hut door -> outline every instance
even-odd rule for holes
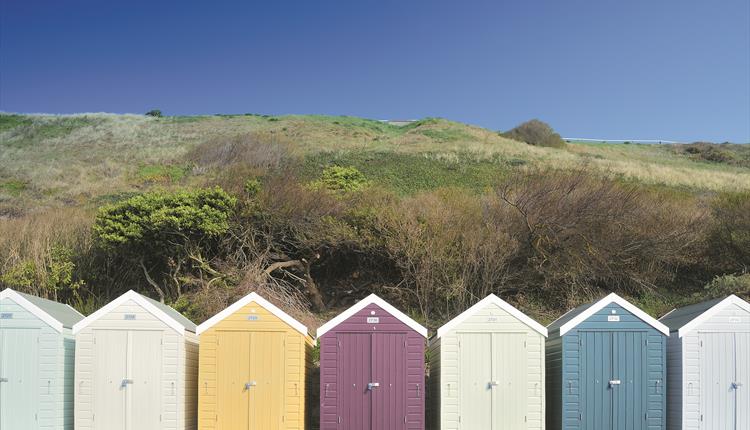
[[[284,425],[284,405],[286,389],[296,390],[298,396],[302,387],[285,387],[285,349],[284,344],[285,332],[254,332],[250,334],[249,368],[250,382],[249,394],[249,430],[273,430],[282,429]]]
[[[127,417],[127,425],[126,430],[145,430],[161,428],[161,405],[163,390],[170,390],[166,393],[174,392],[176,398],[176,387],[162,387],[161,381],[162,361],[162,331],[130,331],[128,341],[128,378],[126,391]]]
[[[0,329],[0,429],[37,429],[37,399],[39,387],[38,364],[38,329]]]
[[[370,383],[374,385],[369,389],[372,401],[372,429],[383,429],[394,430],[406,428],[407,414],[406,408],[407,396],[414,397],[420,397],[424,395],[424,387],[416,386],[407,388],[407,335],[398,333],[372,333],[372,377]]]
[[[646,398],[646,350],[644,346],[646,332],[618,332],[580,331],[579,367],[580,371],[581,401],[582,420],[584,424],[582,428],[588,430],[639,430],[645,428],[646,417],[643,405]],[[664,388],[652,387],[657,390]]]
[[[493,403],[493,391],[497,388],[493,386],[493,360],[492,333],[459,333],[459,393],[460,423],[462,429],[492,429]]]
[[[338,349],[338,357],[337,380],[340,384],[338,400],[338,428],[345,429],[370,430],[372,422],[371,397],[372,390],[368,388],[368,384],[372,383],[372,348],[371,333],[341,333],[337,335]]]
[[[747,393],[748,367],[750,367],[747,354],[749,333],[701,333],[702,355],[701,383],[705,394],[702,401],[703,429],[723,429],[732,430],[747,429],[750,424],[748,420],[750,398]]]
[[[527,403],[530,393],[526,382],[528,373],[526,347],[525,340],[527,336],[523,333],[494,333],[492,337],[492,371],[493,375],[490,383],[492,387],[492,429],[501,430],[514,430],[526,428]],[[536,395],[540,395],[538,390]]]
[[[216,368],[217,374],[217,430],[240,430],[249,428],[250,389],[246,385],[250,380],[249,352],[250,348],[250,334],[246,332],[218,331],[217,336]]]
[[[126,387],[123,383],[127,376],[127,353],[128,332],[112,330],[94,330],[94,355],[95,361],[93,365],[94,370],[93,387],[93,424],[95,430],[126,430]]]

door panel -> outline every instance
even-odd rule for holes
[[[526,428],[526,421],[528,394],[526,365],[527,361],[525,345],[525,334],[519,333],[492,334],[493,380],[499,384],[492,389],[493,396],[492,405],[493,414],[492,429],[503,430],[517,430]]]
[[[216,355],[217,359],[216,365],[217,373],[217,430],[238,430],[247,429],[249,425],[249,389],[245,389],[245,384],[250,381],[248,357],[250,349],[250,334],[245,332],[217,332],[218,342]]]
[[[347,429],[367,430],[371,429],[371,392],[368,388],[368,383],[373,382],[371,378],[372,362],[372,354],[371,335],[367,333],[341,333],[336,337],[339,343],[338,354],[338,374],[337,379],[340,385],[339,392],[339,407],[341,423],[338,428]]]
[[[162,364],[162,341],[163,331],[130,331],[128,345],[128,378],[133,382],[127,387],[128,407],[127,413],[128,419],[127,430],[159,430],[161,418],[162,384],[161,378]]]
[[[94,405],[93,412],[93,422],[95,430],[126,430],[126,389],[123,385],[123,380],[127,379],[127,349],[128,331],[100,330],[94,330],[94,372],[93,401]]]
[[[406,426],[406,407],[408,391],[413,391],[413,396],[417,395],[417,387],[407,387],[406,365],[407,361],[406,335],[395,333],[372,333],[372,382],[377,382],[379,386],[371,390],[372,402],[372,429],[403,430]],[[423,395],[423,387],[419,387],[419,395]]]
[[[735,393],[737,408],[736,418],[737,420],[735,429],[750,429],[750,333],[746,332],[739,332],[735,334],[735,359],[736,373],[735,382],[742,384],[737,388]]]
[[[38,342],[39,331],[35,329],[1,329],[0,334],[0,377],[4,378],[0,384],[0,429],[37,429],[37,412],[39,383]]]
[[[732,383],[735,379],[734,346],[734,333],[703,333],[699,335],[703,346],[701,350],[702,355],[701,384],[705,394],[702,398],[703,429],[720,429],[733,430],[735,413],[735,392],[732,388]]]
[[[493,389],[489,384],[493,380],[492,369],[493,365],[492,342],[492,334],[486,333],[460,333],[459,338],[460,345],[459,354],[459,414],[461,418],[461,429],[492,429],[493,401]]]
[[[250,345],[249,376],[257,384],[249,390],[250,408],[250,430],[275,430],[283,428],[283,421],[285,394],[285,364],[284,343],[285,333],[279,332],[252,332]]]
[[[580,331],[579,335],[581,339],[580,354],[580,386],[582,387],[581,404],[583,419],[583,430],[605,430],[612,429],[612,398],[608,383],[612,370],[612,337],[610,332],[590,332]]]
[[[645,390],[647,386],[647,374],[642,364],[645,360],[646,350],[640,346],[645,344],[646,333],[640,332],[613,332],[612,337],[612,369],[611,380],[620,380],[620,385],[613,385],[609,387],[612,398],[612,428],[618,430],[638,430],[643,428],[645,423],[645,403],[647,396]]]

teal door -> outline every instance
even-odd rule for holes
[[[647,334],[643,332],[580,331],[579,362],[581,397],[581,414],[582,430],[639,430],[646,429],[645,407],[647,384],[647,360],[645,344]]]
[[[37,411],[39,383],[38,370],[38,329],[0,329],[0,430],[37,429]]]

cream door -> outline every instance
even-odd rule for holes
[[[94,330],[94,358],[93,399],[93,422],[95,430],[126,430],[126,388],[128,331]]]
[[[459,340],[459,394],[459,406],[460,428],[468,430],[493,429],[493,384],[497,382],[493,378],[493,362],[492,333],[459,333]]]
[[[157,430],[161,428],[162,398],[164,388],[161,381],[162,367],[162,331],[130,331],[128,342],[128,374],[129,384],[127,390],[127,401],[128,411],[127,430]]]

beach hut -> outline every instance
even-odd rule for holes
[[[733,295],[725,298],[693,305],[674,310],[660,319],[671,331],[667,349],[668,368],[667,401],[668,407],[667,426],[669,430],[711,429],[734,430],[750,429],[750,303]]]
[[[130,290],[73,326],[76,343],[75,384],[75,430],[173,430],[194,429],[196,425],[197,395],[198,341],[193,323],[170,307]]]
[[[365,430],[424,429],[425,381],[424,353],[427,330],[406,315],[375,295],[370,295],[319,328],[317,332],[320,345],[320,426],[321,430]]]
[[[201,341],[199,380],[199,429],[248,430],[305,429],[305,384],[314,343],[305,326],[257,294],[252,292],[199,326],[197,331]]]
[[[429,345],[430,369],[430,391],[428,410],[429,421],[434,430],[462,429],[509,430],[522,429],[544,429],[545,387],[544,349],[547,329],[511,305],[494,295],[489,295],[439,329]]]
[[[597,302],[581,306],[567,313],[550,325],[546,348],[547,392],[547,425],[549,429],[607,430],[624,429],[641,430],[664,429],[666,424],[666,339],[670,332],[666,326],[614,293]]]
[[[84,317],[68,305],[65,305],[7,289],[0,292],[0,429],[68,430],[73,428],[73,418],[74,340],[71,332],[72,326]]]

